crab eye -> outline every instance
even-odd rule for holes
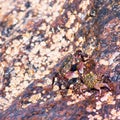
[[[80,50],[77,51],[79,55],[80,54],[83,52]]]
[[[76,55],[81,55],[82,51],[81,50],[77,50],[75,54]]]

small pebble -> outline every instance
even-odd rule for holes
[[[47,94],[47,98],[50,98],[52,96],[48,95]]]
[[[88,112],[92,112],[93,110],[93,109],[92,105],[88,105],[86,108],[87,113]]]
[[[43,98],[44,101],[47,101],[47,98]]]
[[[53,91],[58,91],[59,90],[59,86],[55,85],[54,84]]]
[[[116,99],[120,99],[120,95],[117,95]]]
[[[25,7],[28,8],[32,5],[31,4],[28,0],[25,4]]]
[[[114,109],[112,109],[111,112],[112,115],[116,115],[116,110]]]
[[[99,120],[103,120],[102,116],[98,115],[96,115],[95,114],[94,119]]]
[[[100,105],[103,104],[99,101],[97,102],[96,103],[96,110],[100,110],[102,106]]]
[[[37,94],[35,94],[30,97],[29,100],[29,101],[33,103],[37,103],[37,102],[41,97],[41,93]]]
[[[62,97],[62,95],[58,94],[57,95],[54,99],[56,101],[60,100]]]
[[[105,66],[109,65],[109,62],[106,60],[102,59],[101,58],[99,62],[101,65],[105,65]]]

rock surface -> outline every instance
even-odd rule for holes
[[[26,1],[20,0],[5,0],[7,1],[0,0],[0,76],[0,119],[3,120],[94,120],[92,119],[101,120],[120,120],[120,4],[119,0],[82,0],[33,0]],[[72,89],[59,91],[57,88],[53,90],[51,85],[52,81],[52,71],[61,58],[65,56],[69,53],[74,53],[76,49],[80,49],[86,53],[94,59],[98,65],[98,71],[109,77],[112,82],[108,83],[112,90],[103,89],[101,94],[97,91],[94,90],[86,91],[82,94],[77,92]]]

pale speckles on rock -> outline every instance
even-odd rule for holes
[[[58,91],[59,90],[59,86],[58,85],[54,85],[53,90],[54,91]]]
[[[35,94],[30,97],[29,101],[33,103],[37,103],[37,102],[41,97],[41,93],[37,94]]]
[[[68,14],[69,20],[68,21],[65,25],[66,28],[70,28],[71,24],[74,23],[75,17],[75,15],[71,15],[71,13],[70,12],[66,13]]]
[[[1,106],[5,106],[3,105],[8,103],[8,100],[2,97],[0,97],[0,100]]]
[[[26,79],[23,83],[23,86],[26,88],[29,84],[29,83]],[[29,80],[29,77],[26,78]]]
[[[67,93],[67,97],[68,96],[72,94],[72,90],[70,89],[68,89]]]
[[[117,41],[116,45],[120,46],[120,41]]]
[[[103,104],[99,101],[97,102],[96,103],[96,109],[99,110],[100,110],[102,106],[100,105]]]
[[[6,51],[6,54],[11,54],[11,49],[13,48],[9,47]]]
[[[48,100],[51,96],[49,95],[47,95]]]
[[[116,99],[120,99],[120,95],[117,95]]]
[[[74,39],[74,34],[72,30],[73,29],[69,29],[66,34],[66,37],[71,41],[75,40]]]
[[[83,95],[79,95],[79,96],[76,94],[72,94],[71,97],[72,101],[68,101],[67,103],[68,105],[72,105],[84,100],[85,100],[85,97]]]
[[[94,118],[95,119],[99,120],[103,120],[103,117],[99,115],[95,115]]]
[[[15,72],[18,73],[20,72],[20,67],[18,66],[19,67],[14,67]]]
[[[23,34],[23,39],[24,43],[28,43],[29,40],[31,36],[31,33],[26,32],[28,33]]]
[[[79,106],[83,102],[82,109],[86,108],[84,104],[93,94],[87,92],[82,94],[76,95],[69,90],[67,94],[64,99],[59,92],[59,89],[55,88],[57,90],[47,90],[43,88],[48,86],[46,85],[51,85],[52,80],[48,79],[43,79],[48,77],[50,73],[52,68],[58,63],[60,59],[68,53],[72,53],[75,49],[72,48],[76,47],[82,49],[83,44],[85,43],[85,39],[83,34],[79,33],[79,30],[83,28],[86,22],[92,23],[93,22],[85,19],[90,12],[91,7],[95,7],[93,1],[98,5],[97,1],[71,0],[68,1],[64,0],[59,1],[55,0],[37,0],[33,1],[29,0],[31,4],[29,8],[25,8],[25,1],[21,0],[15,1],[9,0],[11,1],[1,1],[0,3],[1,11],[0,16],[1,20],[0,22],[4,22],[6,24],[5,29],[12,25],[16,26],[11,26],[10,31],[9,37],[4,36],[0,33],[2,39],[1,44],[1,48],[0,52],[5,51],[1,57],[1,64],[0,68],[2,72],[0,74],[2,77],[4,73],[4,67],[12,65],[14,69],[11,73],[11,77],[9,86],[5,88],[6,96],[5,95],[6,100],[2,99],[0,102],[1,107],[1,111],[6,110],[3,114],[9,119],[19,119],[33,116],[28,119],[35,119],[34,116],[38,116],[40,115],[39,119],[41,119],[40,117],[45,115],[46,116],[41,118],[46,119],[52,119],[51,116],[56,119],[58,114],[63,115],[64,114],[63,118],[67,119],[67,117],[73,117],[76,115],[84,114]],[[91,113],[87,114],[89,119],[102,119],[100,111],[104,112],[104,103],[108,106],[116,106],[118,100],[119,102],[119,95],[117,95],[117,101],[115,101],[115,93],[107,92],[109,94],[104,94],[104,96],[100,97],[100,102],[98,102],[99,98],[98,98],[96,103],[95,101],[96,108],[89,103],[88,107],[86,110]],[[113,27],[116,23],[119,24],[119,20],[117,23],[118,16],[116,20],[106,24],[105,27],[101,28],[101,24],[104,23],[109,22],[109,19],[105,19],[104,21],[100,20],[100,17],[102,10],[104,11],[103,7],[107,3],[104,1],[103,5],[98,11],[98,22],[97,19],[97,15],[93,21],[95,20],[100,28],[94,27],[94,24],[88,26],[89,31],[85,30],[85,34],[90,31],[92,33],[96,35],[92,35],[88,34],[88,38],[96,36],[97,32],[100,33],[97,37],[99,38],[106,39],[107,36],[103,36],[105,35],[109,35],[109,32],[107,33],[105,32],[112,30],[113,31],[111,35],[112,36],[114,28]],[[23,97],[21,94],[25,93],[26,97],[30,92],[32,94],[28,102],[32,102],[27,104],[21,103]],[[120,112],[112,110],[109,117],[116,119],[120,119],[120,117],[115,117],[120,115]],[[110,64],[114,62],[113,67],[117,65],[113,55],[108,61],[109,63],[102,61],[101,63],[106,65]],[[58,23],[53,27],[51,24],[55,22],[57,16],[59,19],[59,16],[62,17],[63,23]],[[93,46],[85,52],[90,53],[93,48]],[[117,16],[115,11],[111,18],[111,15],[109,18],[112,19],[112,17]],[[63,111],[66,111],[66,114],[60,113],[61,107]],[[102,36],[99,30],[104,31],[105,34]],[[119,46],[119,42],[117,38],[115,45]],[[117,3],[114,7],[114,0],[112,0],[114,9],[116,9]],[[36,106],[33,106],[40,101],[40,105]],[[22,97],[19,101],[17,98],[19,95]],[[102,40],[105,42],[109,41],[110,35],[107,40]],[[7,16],[5,21],[3,20],[4,16]],[[67,100],[69,105],[65,107]],[[32,66],[34,66],[34,68],[27,65],[28,63]],[[33,89],[36,89],[36,92],[32,92]],[[47,103],[47,108],[50,108],[50,110],[45,108]],[[111,39],[115,42],[116,38]],[[116,31],[118,30],[118,27],[115,27]],[[73,42],[75,42],[75,46],[73,46]],[[41,80],[37,83],[36,85],[37,80]],[[109,4],[110,0],[106,2]],[[103,18],[105,13],[102,14]],[[109,46],[113,44],[112,43],[109,45],[105,44]],[[64,51],[62,47],[66,49]],[[39,91],[40,95],[37,95]],[[53,102],[50,102],[52,98]],[[35,111],[39,111],[39,114]],[[74,113],[74,116],[70,115]],[[92,113],[96,113],[94,116]],[[61,115],[59,119],[62,119]],[[72,98],[73,101],[69,100]],[[100,6],[102,3],[100,1]],[[115,32],[115,37],[117,34]],[[111,9],[111,7],[107,6]],[[42,36],[42,38],[38,37]],[[91,39],[87,39],[88,41]],[[95,96],[92,97],[95,98]],[[68,98],[68,100],[65,99]],[[78,109],[78,111],[75,110]],[[36,114],[38,115],[32,115]]]
[[[116,114],[116,110],[114,109],[112,109],[111,112],[112,115],[115,115]]]
[[[114,105],[115,103],[114,97],[113,97],[111,92],[107,92],[109,93],[105,93],[107,94],[103,96],[100,100],[103,102],[107,102],[109,104]]]
[[[91,120],[94,120],[94,118],[92,114],[91,114],[89,116],[88,114],[88,118]]]
[[[68,101],[67,104],[69,106],[73,104],[71,101]]]
[[[86,111],[89,112],[93,112],[93,106],[92,105],[89,105],[86,107]]]
[[[86,8],[90,3],[90,1],[88,0],[86,1],[82,1],[82,2],[79,6],[79,10],[81,7],[83,11],[87,9]]]
[[[45,79],[44,79],[46,86],[48,86],[52,84],[52,80],[48,78],[47,78]]]
[[[62,95],[58,94],[57,95],[54,99],[56,101],[60,100],[62,97]]]
[[[109,64],[110,63],[106,60],[102,59],[101,58],[99,63],[102,65],[108,66]]]
[[[85,96],[87,96],[87,97],[92,95],[93,94],[89,92],[85,92]]]
[[[24,109],[31,105],[31,103],[27,103],[29,104],[23,104],[22,107]]]
[[[120,112],[113,108],[110,113],[112,114],[110,115],[111,116],[111,119],[115,120],[116,119],[117,120],[120,120],[116,118],[119,118],[119,115],[120,115],[119,113],[120,113]],[[119,114],[119,115],[118,115]]]
[[[43,84],[39,82],[40,83],[37,83],[38,88],[39,87],[43,87]]]
[[[15,66],[19,67],[20,66],[23,64],[20,62],[15,62],[14,65]]]

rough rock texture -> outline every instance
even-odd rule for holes
[[[28,0],[30,1],[22,0],[5,0],[7,1],[0,0],[0,119],[3,120],[95,120],[120,120],[120,4],[119,0],[48,0]],[[71,89],[67,90],[58,90],[58,86],[56,86],[52,89],[51,82],[52,84],[52,71],[61,58],[65,56],[69,53],[74,53],[76,49],[80,49],[96,60],[98,72],[109,77],[112,82],[108,83],[112,90],[103,89],[101,94],[95,90],[91,90],[80,93]]]

